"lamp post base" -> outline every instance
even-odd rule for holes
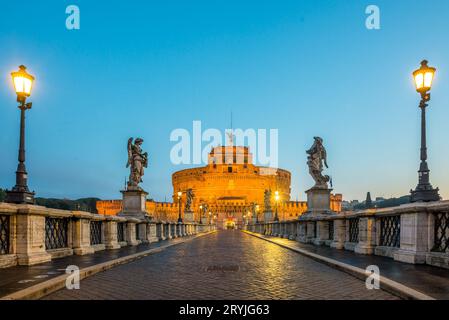
[[[438,201],[440,200],[440,196],[438,192],[439,188],[433,189],[431,185],[427,186],[420,186],[419,184],[415,190],[411,190],[411,195],[410,202],[423,202]]]
[[[34,204],[35,202],[34,198],[35,194],[34,192],[24,191],[16,191],[12,190],[10,191],[6,191],[6,197],[5,202],[9,203],[24,204]]]

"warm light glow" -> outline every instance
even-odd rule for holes
[[[424,77],[422,73],[419,73],[415,75],[415,81],[416,89],[418,90],[422,88],[423,88],[424,84]]]
[[[414,81],[415,81],[416,90],[421,93],[425,93],[429,91],[430,91],[436,70],[436,69],[427,65],[428,62],[424,59],[421,63],[421,67],[417,70],[413,72]]]
[[[180,191],[177,193],[179,199],[182,195],[182,192]]]
[[[428,87],[431,88],[432,83],[434,75],[434,72],[426,72],[424,76],[424,87]]]
[[[275,191],[275,201],[278,201],[280,199],[279,192],[277,191]]]
[[[259,205],[256,205],[256,211],[259,211]]]
[[[34,79],[34,77],[26,72],[26,67],[22,65],[20,66],[19,67],[19,71],[11,73],[15,90],[17,95],[22,97],[26,97],[30,96]]]
[[[199,207],[202,211],[203,206],[201,205]]]

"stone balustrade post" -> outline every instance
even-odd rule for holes
[[[181,228],[181,233],[183,237],[186,237],[187,235],[186,228],[186,224],[184,223],[182,223]]]
[[[17,264],[22,265],[32,265],[50,261],[52,256],[46,251],[45,242],[45,212],[34,206],[28,205],[22,205],[17,211],[15,219],[16,227],[16,233],[15,237],[16,245]]]
[[[297,228],[297,223],[298,225],[297,221],[291,221],[290,224],[290,231],[288,239],[293,240],[297,239],[296,238]]]
[[[306,236],[306,243],[313,243],[313,242],[316,237],[316,233],[317,229],[316,221],[307,221]]]
[[[150,243],[158,242],[160,238],[160,236],[157,229],[158,223],[153,222],[149,222],[151,223],[146,224],[146,228],[147,242]]]
[[[178,227],[177,229],[178,224],[174,222],[170,222],[171,236],[173,239],[178,237],[178,233],[177,231]]]
[[[136,240],[140,242],[141,243],[148,243],[147,228],[147,223],[145,222],[141,222],[136,225],[136,228],[138,228],[138,238],[136,234]]]
[[[126,228],[126,240],[129,246],[135,246],[139,244],[141,242],[137,240],[136,235],[136,224],[140,221],[138,220],[133,218],[129,218],[127,219]]]
[[[337,218],[335,219],[334,220],[334,238],[330,245],[330,247],[338,249],[343,249],[345,244],[346,238],[346,220],[343,218]]]
[[[297,231],[296,232],[296,241],[304,243],[306,238],[306,226],[305,228],[306,223],[303,221],[298,221],[296,227]]]
[[[277,237],[279,234],[279,222],[276,221],[272,223],[272,234],[270,235]]]
[[[165,240],[164,228],[164,224],[160,221],[156,222],[156,235],[158,239],[158,240],[162,241]]]
[[[376,243],[376,224],[374,216],[367,217],[359,217],[359,240],[357,244],[354,249],[355,252],[361,254],[373,254]]]
[[[273,231],[274,226],[274,223],[272,222],[268,222],[267,225],[267,235],[272,236],[274,235],[274,229]]]
[[[321,219],[316,221],[316,236],[313,242],[316,245],[324,245],[327,240],[329,240],[329,224],[328,220],[325,220]]]
[[[72,221],[73,246],[73,250],[76,255],[83,255],[90,254],[95,252],[94,246],[91,246],[90,239],[90,214],[80,211],[76,211],[78,212],[74,212],[74,217]]]
[[[167,238],[169,240],[173,238],[171,223],[170,222],[166,222],[166,240]]]
[[[401,213],[400,229],[401,227],[400,236],[400,249],[394,253],[394,260],[415,264],[421,264],[426,262],[426,256],[432,249],[431,244],[432,242],[429,238],[431,233],[433,236],[433,231],[431,227],[431,217],[423,207],[422,209],[416,208],[408,212]]]
[[[107,216],[104,222],[104,244],[106,249],[117,249],[121,247],[121,246],[118,241],[117,223],[118,219],[116,217],[112,216]]]

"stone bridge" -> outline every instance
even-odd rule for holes
[[[303,215],[296,221],[251,223],[245,226],[244,230],[217,230],[213,224],[180,223],[115,216],[106,216],[79,211],[56,210],[38,206],[0,203],[0,287],[0,297],[4,299],[275,299],[449,299],[448,240],[449,201],[442,201],[427,204],[413,204],[385,209],[374,209],[330,215],[314,216]],[[79,268],[80,289],[69,290],[66,286],[68,265]],[[375,265],[380,271],[380,287],[375,288],[367,286],[367,267]]]

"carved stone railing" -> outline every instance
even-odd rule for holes
[[[0,255],[4,255],[9,254],[10,248],[10,216],[6,215],[0,215]]]
[[[374,254],[389,257],[402,262],[417,264],[427,264],[441,267],[449,268],[449,201],[437,201],[439,202],[407,204],[395,207],[378,209],[370,209],[353,212],[343,212],[338,214],[314,216],[304,215],[295,220],[276,222],[260,222],[248,226],[248,230],[254,232],[266,235],[292,239],[304,243],[311,243],[317,245],[326,245],[338,249],[350,250],[360,254]]]
[[[118,249],[125,246],[131,246],[191,235],[203,232],[207,232],[215,229],[214,225],[199,225],[195,223],[183,223],[164,221],[151,221],[121,216],[107,216],[80,211],[71,211],[47,208],[41,206],[0,203],[0,268],[16,265],[31,265],[49,261],[53,259],[75,254],[79,255],[92,254],[101,250]]]

